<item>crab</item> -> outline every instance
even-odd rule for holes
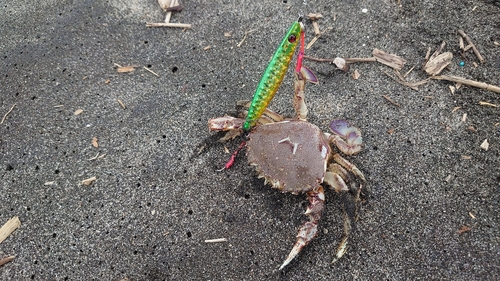
[[[242,142],[240,148],[245,146],[249,163],[255,167],[259,178],[265,178],[265,183],[285,193],[300,194],[306,193],[309,203],[305,214],[309,219],[299,229],[296,241],[292,249],[279,269],[281,270],[291,262],[298,254],[318,233],[318,225],[324,205],[325,198],[323,186],[328,186],[340,194],[344,205],[344,236],[339,245],[333,263],[339,259],[345,254],[352,225],[357,217],[357,208],[362,188],[366,182],[364,175],[356,166],[342,157],[338,151],[346,155],[352,155],[358,153],[361,149],[362,139],[360,130],[343,120],[333,120],[330,124],[331,133],[324,133],[315,125],[306,120],[308,111],[304,101],[305,81],[312,80],[296,72],[294,83],[294,105],[296,114],[295,118],[287,119],[268,109],[259,120],[258,125],[248,132],[246,143]],[[245,119],[228,116],[210,119],[208,123],[211,131],[228,131],[221,141],[232,139],[242,133],[242,127]],[[228,163],[232,164],[237,152],[235,152]],[[243,102],[238,104],[248,107],[248,103]],[[354,181],[351,174],[355,175],[358,180]]]

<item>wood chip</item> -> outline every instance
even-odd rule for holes
[[[395,132],[395,129],[390,129],[386,132],[389,134],[391,134]]]
[[[472,156],[464,155],[463,155],[460,157],[464,160],[471,160],[472,158]]]
[[[499,107],[495,104],[489,103],[487,102],[479,101],[479,104],[484,106]]]
[[[46,186],[50,186],[54,184],[56,182],[54,181],[47,181],[49,182],[45,182],[44,185]]]
[[[445,179],[446,182],[449,183],[452,177],[452,175],[448,175]]]
[[[14,260],[15,256],[11,256],[7,257],[0,259],[0,266],[1,266],[13,260]]]
[[[459,231],[458,229],[458,234],[461,234],[466,232],[471,231],[471,228],[467,227],[469,226],[464,225]]]
[[[425,70],[427,74],[432,76],[437,75],[452,62],[453,54],[450,52],[446,52],[439,55],[434,58],[432,58],[425,64],[424,69]]]
[[[402,69],[407,61],[401,57],[397,56],[397,55],[385,53],[385,52],[378,49],[374,49],[372,53],[373,55],[377,60],[377,61],[381,63],[389,66],[395,69],[400,70]]]
[[[469,216],[474,219],[476,219],[476,217],[470,212],[469,211]]]
[[[224,36],[227,37],[231,37],[231,32],[224,32]]]
[[[486,138],[480,146],[483,150],[487,151],[489,148],[489,144],[487,139]]]
[[[307,16],[309,19],[313,21],[323,18],[322,14],[318,13],[309,13]]]
[[[97,137],[94,137],[92,140],[92,145],[96,148],[98,148],[99,144],[98,146],[98,141]]]
[[[81,182],[82,184],[87,186],[91,184],[93,183],[91,182],[93,182],[97,179],[95,176],[84,180]]]
[[[359,80],[360,75],[358,71],[356,70],[355,69],[352,75],[353,79],[357,80],[358,78]]]
[[[461,108],[462,107],[456,107],[452,110],[452,114],[453,113]]]
[[[0,243],[2,243],[8,236],[18,228],[20,227],[21,223],[18,217],[16,216],[6,222],[0,229]]]
[[[500,42],[494,41],[493,43],[495,44],[493,45],[500,46]]]
[[[203,48],[204,52],[205,51],[210,49],[212,47],[209,45]]]
[[[227,242],[227,239],[225,238],[219,238],[217,239],[210,239],[203,241],[206,243],[216,243],[223,242]]]
[[[126,73],[135,71],[135,67],[133,66],[120,66],[122,67],[118,67],[117,70],[120,73]]]
[[[467,113],[464,113],[462,117],[462,122],[466,122],[467,117]]]
[[[83,111],[83,109],[77,109],[74,113],[75,116],[80,115]]]
[[[455,87],[450,85],[449,88],[452,95],[455,93],[456,89]]]
[[[119,99],[117,99],[117,101],[123,109],[126,109],[126,107],[123,102]]]
[[[312,24],[313,24],[314,34],[317,35],[321,35],[321,34],[318,23],[315,21],[313,21]]]

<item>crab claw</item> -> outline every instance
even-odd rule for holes
[[[361,131],[357,128],[350,125],[347,121],[343,120],[333,120],[330,124],[330,128],[334,134],[330,136],[330,140],[345,154],[348,155],[352,155],[360,151],[362,142]]]
[[[318,222],[321,216],[321,213],[324,207],[324,201],[325,197],[323,187],[320,186],[317,191],[311,191],[306,194],[309,200],[309,205],[305,213],[309,217],[309,221],[303,224],[298,233],[296,242],[293,247],[291,251],[279,269],[280,271],[293,260],[297,255],[317,234],[317,228]]]
[[[245,120],[242,119],[229,116],[223,116],[225,117],[214,118],[209,120],[208,123],[209,130],[214,131],[225,131],[234,130],[242,128],[243,124]]]
[[[306,67],[302,65],[299,72],[297,72],[300,81],[301,80],[305,80],[311,82],[309,83],[317,84],[319,83],[317,78],[313,72],[309,69]]]

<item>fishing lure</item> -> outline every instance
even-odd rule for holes
[[[250,106],[243,128],[246,132],[254,126],[265,110],[277,91],[285,75],[299,41],[303,42],[304,34],[304,28],[301,15],[298,20],[292,24],[272,58],[265,71],[259,83]],[[300,71],[302,58],[303,54],[298,58],[297,67]]]

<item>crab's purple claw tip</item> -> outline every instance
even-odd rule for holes
[[[314,73],[309,69],[306,67],[302,65],[301,69],[300,67],[299,78],[300,76],[301,80],[305,80],[310,82],[314,84],[318,84],[318,80]]]
[[[338,148],[347,155],[351,155],[360,151],[362,142],[361,131],[357,128],[350,125],[347,121],[343,120],[333,120],[330,125],[330,128],[334,134],[333,138]]]
[[[344,138],[346,138],[347,134],[348,134],[351,127],[349,123],[347,121],[343,120],[333,120],[330,124],[330,128],[333,132],[334,133]]]

